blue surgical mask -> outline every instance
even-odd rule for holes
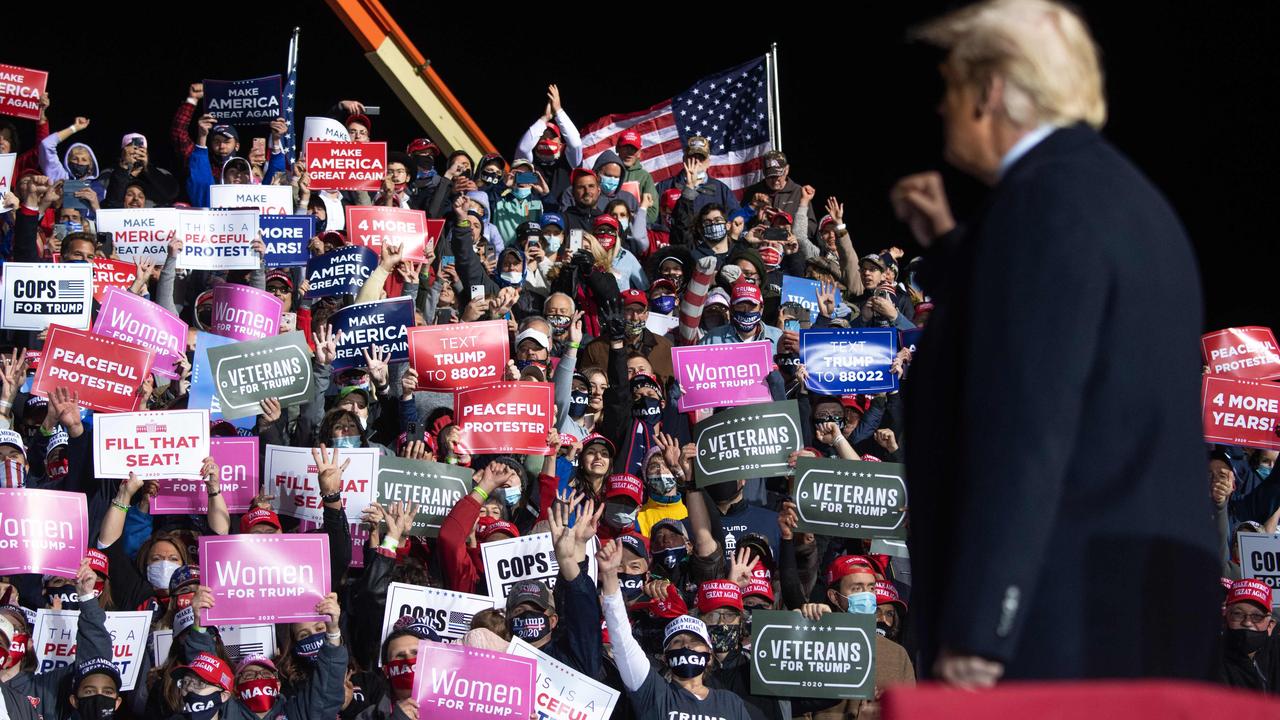
[[[547,250],[550,253],[554,253],[559,251],[563,239],[563,235],[544,234],[543,238],[546,244]]]
[[[655,297],[650,302],[650,309],[661,314],[670,315],[674,310],[677,304],[675,295]]]
[[[612,194],[620,187],[620,178],[616,177],[600,176],[600,184],[602,189],[605,193]]]
[[[873,592],[857,592],[846,596],[847,604],[846,612],[853,614],[869,614],[874,615],[877,609],[876,596]]]
[[[510,487],[502,489],[502,498],[507,507],[513,507],[518,504],[522,495],[522,489],[518,487],[513,488]]]
[[[347,436],[338,436],[331,439],[330,448],[341,448],[348,449],[361,447],[361,437],[354,435]]]
[[[531,195],[532,191],[532,187],[518,187],[513,190],[513,196],[520,200],[527,200]]]
[[[1266,479],[1268,478],[1271,472],[1272,468],[1271,466],[1257,466],[1256,471],[1261,478]]]
[[[653,553],[653,559],[664,568],[668,570],[674,569],[686,559],[687,555],[687,548],[681,546],[660,551]]]

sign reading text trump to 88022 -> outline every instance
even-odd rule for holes
[[[896,356],[898,331],[893,328],[856,328],[852,329],[808,329],[799,331],[800,354],[807,371],[806,387],[813,392],[829,395],[869,394],[896,391],[898,387],[898,377],[890,372],[890,366]]]
[[[903,464],[821,458],[801,458],[796,462],[794,495],[797,506],[798,530],[845,537],[876,538],[905,538],[907,497]]]
[[[751,676],[751,692],[758,695],[839,698],[873,698],[875,685],[874,658],[875,616],[871,614],[827,613],[817,622],[806,620],[798,612],[755,610],[752,615]]]

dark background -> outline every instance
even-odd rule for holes
[[[844,200],[856,247],[865,252],[912,241],[890,214],[886,192],[898,176],[928,168],[942,168],[957,216],[963,217],[982,189],[942,167],[935,53],[904,42],[908,27],[959,3],[865,3],[831,12],[810,8],[789,21],[773,17],[785,7],[687,23],[676,10],[617,13],[600,8],[566,11],[560,6],[455,10],[410,0],[384,0],[389,11],[508,160],[520,135],[544,109],[546,83],[558,83],[566,111],[580,128],[603,114],[641,110],[682,91],[696,79],[763,54],[772,42],[779,43],[783,141],[796,180],[816,186],[819,204],[831,193]],[[1110,114],[1105,134],[1143,169],[1174,203],[1196,246],[1206,293],[1206,327],[1278,323],[1271,290],[1275,232],[1269,218],[1276,210],[1277,94],[1280,66],[1273,53],[1280,4],[1084,2],[1082,9],[1103,52]],[[122,133],[137,130],[149,136],[154,161],[173,169],[168,123],[191,81],[253,77],[284,72],[290,29],[301,26],[298,117],[324,113],[340,98],[381,106],[372,137],[399,148],[421,133],[334,13],[318,2],[227,6],[171,5],[144,18],[111,3],[76,7],[69,21],[86,32],[80,35],[20,22],[6,29],[0,61],[50,71],[51,126],[66,127],[74,115],[88,115],[93,124],[76,138],[93,146],[104,163],[114,161]],[[29,147],[31,123],[19,121]],[[143,33],[139,20],[155,24]]]

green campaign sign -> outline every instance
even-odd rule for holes
[[[696,480],[699,487],[745,478],[791,475],[792,471],[787,462],[790,454],[803,448],[797,400],[784,401],[731,407],[695,425],[696,462]]]
[[[377,476],[377,500],[385,506],[396,501],[417,504],[418,508],[411,534],[422,537],[437,537],[444,519],[457,502],[470,492],[472,487],[472,473],[469,469],[454,465],[386,456],[380,459]]]
[[[867,462],[820,458],[800,458],[796,464],[793,494],[797,506],[799,531],[858,538],[906,538],[906,523],[907,494],[903,465],[895,463]]]
[[[259,402],[269,398],[277,398],[283,407],[300,405],[311,399],[315,392],[312,368],[312,354],[301,331],[293,331],[285,334],[208,348],[208,356],[223,417],[230,420],[257,415],[260,411]]]
[[[875,680],[873,650],[875,635],[875,614],[826,613],[819,622],[807,621],[797,612],[756,610],[752,613],[751,660],[751,692],[757,695],[871,699],[874,695]]]

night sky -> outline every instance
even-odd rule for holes
[[[905,173],[942,168],[958,216],[972,208],[982,189],[941,166],[936,53],[905,43],[906,28],[956,3],[861,3],[833,14],[811,8],[791,19],[776,17],[787,5],[759,11],[733,5],[729,21],[643,6],[617,12],[596,4],[568,13],[564,4],[484,7],[466,12],[408,0],[383,0],[387,8],[504,155],[510,157],[520,133],[543,111],[546,83],[558,82],[566,111],[580,128],[603,114],[644,109],[687,88],[696,78],[740,64],[779,43],[783,141],[796,180],[816,186],[819,204],[831,193],[844,200],[856,247],[866,253],[897,243],[913,251],[907,231],[893,220],[886,197],[893,180]],[[1280,69],[1272,51],[1280,7],[1273,4],[1190,4],[1087,2],[1081,4],[1103,52],[1110,117],[1104,134],[1141,167],[1172,201],[1195,242],[1206,290],[1208,328],[1252,324],[1278,325],[1273,297],[1277,148],[1276,116]],[[11,24],[0,48],[0,61],[51,71],[52,127],[65,127],[75,114],[90,116],[93,125],[79,136],[108,160],[115,156],[121,134],[138,129],[150,138],[154,161],[173,167],[167,124],[190,83],[204,78],[237,79],[283,72],[290,31],[301,26],[298,115],[322,114],[339,99],[356,99],[382,108],[372,135],[398,149],[420,132],[327,4],[316,2],[175,5],[146,18],[146,26],[173,28],[167,36],[142,27],[135,11],[116,4],[77,5],[56,21]],[[17,121],[28,140],[31,124]]]

